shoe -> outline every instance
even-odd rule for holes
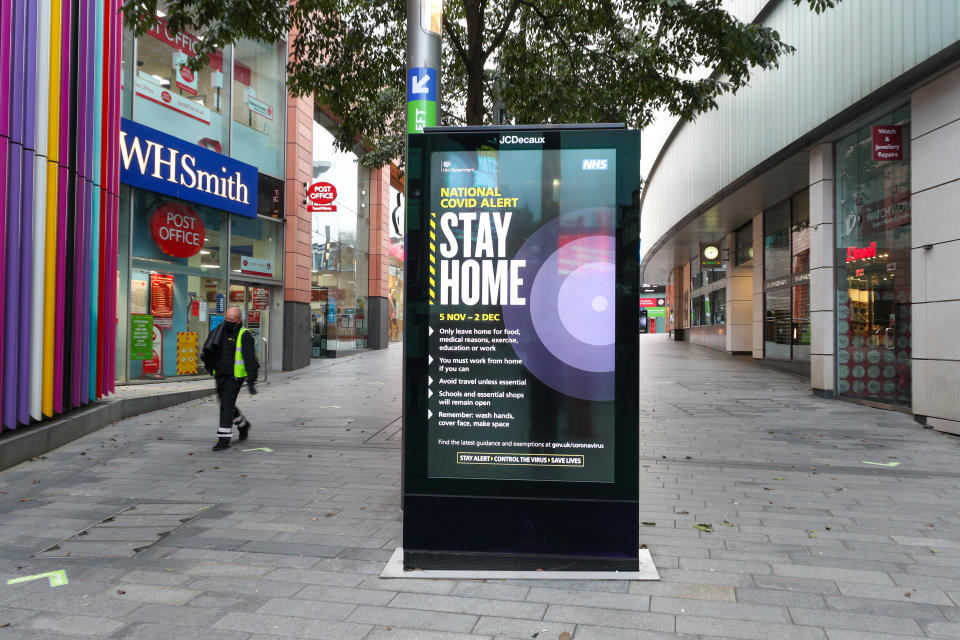
[[[238,441],[242,442],[246,440],[248,436],[251,426],[251,424],[244,417],[243,423],[237,426],[238,434]]]
[[[230,448],[230,438],[218,438],[217,443],[213,446],[212,451],[221,451]]]

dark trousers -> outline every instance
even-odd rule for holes
[[[238,378],[231,376],[216,376],[216,389],[220,405],[220,412],[219,425],[217,433],[218,438],[228,438],[232,437],[233,425],[242,426],[247,421],[235,404],[239,393],[242,388],[245,378]]]

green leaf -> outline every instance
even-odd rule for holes
[[[694,525],[694,528],[707,533],[713,533],[714,531],[712,524],[699,523]]]

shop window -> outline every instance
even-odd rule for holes
[[[225,76],[229,81],[229,73],[224,73],[224,53],[219,51],[209,56],[208,64],[196,72],[186,66],[201,41],[190,30],[183,30],[174,36],[168,29],[163,9],[166,3],[161,2],[158,12],[158,24],[136,40],[136,66],[134,81],[134,117],[141,123],[220,153],[225,153],[229,137],[226,122],[229,106],[229,83],[224,82]]]
[[[225,214],[217,210],[136,189],[128,189],[133,206],[121,210],[121,227],[126,228],[126,217],[132,222],[130,254],[131,266],[124,289],[125,307],[118,310],[127,338],[121,343],[118,339],[118,351],[122,349],[129,379],[155,379],[204,374],[199,359],[199,351],[209,332],[221,320],[225,301]],[[120,268],[120,276],[126,272],[125,266]],[[126,262],[122,253],[120,263]],[[130,217],[124,214],[132,209]]]
[[[263,218],[250,218],[238,216],[231,216],[230,270],[234,277],[241,277],[245,275],[273,278],[281,278],[283,269],[282,236],[283,225]]]
[[[765,278],[768,280],[785,276],[791,272],[791,255],[790,250],[791,228],[791,212],[790,201],[788,200],[764,213],[764,265]]]
[[[810,252],[809,205],[809,190],[804,190],[792,198],[791,207],[791,261],[793,274],[804,273],[809,271],[810,262],[809,257]]]
[[[314,356],[322,356],[326,350],[345,350],[366,347],[368,334],[368,290],[370,173],[368,169],[359,166],[356,154],[336,149],[332,132],[336,124],[318,110],[314,120],[313,180],[328,182],[336,188],[335,211],[312,213],[312,243],[313,267],[311,276],[313,292],[311,306],[314,319]],[[316,338],[318,331],[323,331],[326,337],[323,341]]]
[[[767,291],[765,295],[764,348],[764,357],[769,359],[786,360],[791,360],[791,329],[791,297],[789,288],[782,288]]]
[[[284,189],[285,185],[284,180],[278,179],[260,172],[258,178],[258,204],[257,211],[259,215],[276,219],[284,219]]]
[[[722,288],[714,291],[710,294],[710,301],[712,312],[712,324],[720,325],[726,323],[726,311],[725,307],[726,299],[726,288]]]
[[[810,295],[809,282],[792,287],[792,356],[793,360],[810,361],[810,322],[809,318],[810,302]]]
[[[905,106],[854,132],[836,144],[836,186],[837,390],[839,395],[895,405],[909,406],[911,402],[911,221],[910,110]],[[888,137],[901,147],[886,157],[873,159],[874,126],[880,135]]]
[[[268,44],[242,39],[234,47],[233,107],[232,156],[255,166],[262,172],[281,179],[284,175],[284,155],[286,100],[285,79],[286,43]]]
[[[388,337],[391,342],[402,340],[403,326],[404,275],[405,256],[404,246],[404,221],[405,211],[401,192],[391,188],[390,193],[390,202],[391,208],[390,219],[388,283],[389,287],[388,297],[390,324]]]
[[[735,232],[735,265],[741,265],[753,259],[753,230],[751,221]]]
[[[703,284],[703,279],[701,269],[700,258],[698,257],[690,262],[690,286],[691,290],[699,289]]]

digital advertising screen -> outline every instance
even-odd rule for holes
[[[635,513],[637,489],[636,329],[638,320],[637,213],[639,134],[627,130],[548,129],[435,132],[411,136],[408,200],[404,419],[405,489],[408,495],[434,494],[507,498],[633,501]],[[486,502],[484,508],[496,512],[496,502]]]

